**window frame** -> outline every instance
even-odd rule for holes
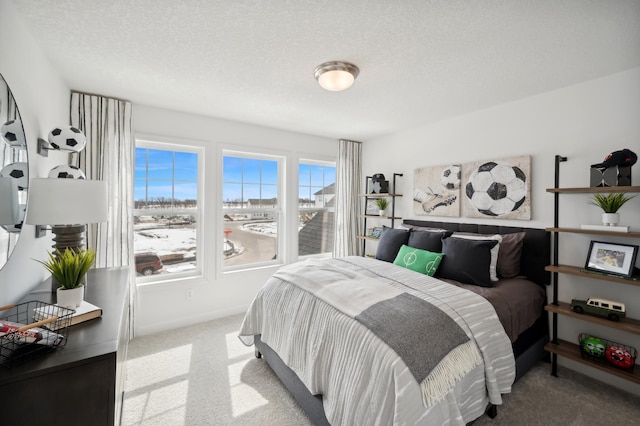
[[[201,279],[208,274],[207,262],[203,261],[209,252],[209,248],[205,241],[206,227],[203,220],[206,216],[205,183],[205,149],[206,143],[201,141],[169,138],[153,135],[144,135],[136,134],[135,139],[135,148],[142,148],[178,152],[197,153],[197,205],[195,215],[193,210],[171,208],[154,210],[154,213],[184,214],[196,216],[196,266],[195,270],[174,273],[156,274],[148,276],[140,276],[135,272],[136,284],[141,286],[161,284],[176,281],[190,279]],[[134,196],[132,213],[132,217],[149,215],[147,210],[134,208],[136,200]],[[134,172],[134,188],[133,192],[135,195],[135,169]]]
[[[220,146],[218,150],[218,159],[217,163],[219,167],[218,178],[218,185],[217,210],[221,215],[217,221],[218,233],[217,233],[215,249],[217,259],[216,264],[220,275],[224,275],[239,272],[284,265],[288,260],[287,246],[286,242],[288,233],[286,208],[287,204],[286,167],[288,159],[286,154],[273,150],[264,150],[254,147]],[[230,213],[264,213],[264,208],[224,208],[224,160],[226,156],[250,159],[277,161],[277,191],[275,212],[277,217],[276,222],[277,230],[276,259],[231,266],[225,266],[223,255],[223,239],[225,223],[224,216]]]
[[[300,180],[299,171],[302,164],[309,165],[327,167],[332,167],[336,169],[336,184],[337,182],[337,160],[319,159],[318,156],[305,155],[301,155],[297,158],[296,177],[295,184],[296,194],[295,200],[296,210],[295,220],[296,226],[295,238],[296,240],[295,253],[298,260],[303,260],[309,258],[324,258],[332,256],[332,252],[327,252],[305,255],[299,255],[300,249],[298,242],[298,235],[297,224],[299,216],[303,212],[331,211],[333,209],[335,215],[335,207],[331,208],[324,207],[320,208],[315,207],[303,208],[299,207]]]

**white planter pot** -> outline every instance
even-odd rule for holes
[[[379,210],[379,216],[384,216],[385,212],[385,210]]]
[[[60,306],[71,309],[75,309],[79,307],[84,299],[84,286],[72,289],[64,289],[63,287],[59,287],[56,292],[57,296],[57,305]]]
[[[602,219],[603,225],[610,226],[614,226],[618,224],[619,222],[619,214],[617,213],[603,213],[602,215]]]

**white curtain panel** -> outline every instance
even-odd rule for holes
[[[131,337],[133,337],[135,304],[137,299],[136,295],[133,236],[133,181],[135,150],[135,144],[132,128],[132,105],[129,101],[76,92],[71,93],[71,125],[81,130],[87,138],[86,148],[78,155],[78,165],[85,173],[87,179],[106,181],[108,188],[108,202],[109,214],[107,223],[87,225],[87,246],[96,249],[96,267],[114,267],[130,265],[130,311]]]
[[[333,255],[336,257],[354,255],[359,255],[361,250],[357,238],[360,222],[358,216],[360,212],[360,192],[362,176],[361,156],[362,146],[360,142],[340,139],[339,144],[339,151],[337,163],[335,219],[334,250]]]

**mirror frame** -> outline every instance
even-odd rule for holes
[[[18,146],[11,146],[6,140],[4,134],[0,134],[0,176],[9,177],[10,168],[7,166],[17,163],[26,163],[20,165],[25,174],[24,180],[19,183],[20,188],[18,194],[20,222],[14,226],[8,225],[0,225],[0,271],[8,261],[19,239],[26,209],[28,194],[28,158],[27,145],[24,136],[24,128],[18,106],[9,85],[0,72],[0,127],[12,120],[19,119],[21,124],[19,129],[22,133],[22,140],[25,141],[24,145]]]

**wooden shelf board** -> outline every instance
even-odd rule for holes
[[[630,279],[620,278],[613,276],[594,273],[583,272],[580,267],[565,265],[550,265],[545,267],[545,271],[561,273],[583,277],[593,279],[601,280],[629,285],[640,286],[640,280],[634,280]]]
[[[640,320],[629,318],[624,318],[617,322],[609,320],[605,318],[584,314],[580,314],[575,312],[570,309],[570,303],[560,301],[557,305],[551,304],[545,305],[545,310],[551,312],[575,318],[585,321],[635,334],[640,335]]]
[[[357,236],[358,239],[362,239],[372,241],[379,241],[379,238],[372,237],[368,236],[358,235]]]
[[[618,186],[614,187],[589,187],[567,188],[547,188],[546,191],[552,193],[608,193],[631,192],[640,192],[640,186]]]
[[[544,349],[558,355],[603,371],[638,384],[640,384],[640,366],[636,364],[633,372],[626,371],[592,361],[581,356],[580,349],[578,345],[559,339],[557,344],[550,342],[545,345]]]
[[[370,194],[359,194],[360,197],[376,198],[387,197],[402,197],[402,194],[388,193],[374,193]]]
[[[600,230],[590,230],[578,228],[559,228],[552,227],[550,228],[545,228],[545,231],[552,232],[577,233],[583,234],[600,235],[614,236],[618,237],[635,238],[640,238],[640,232],[620,232]]]
[[[389,216],[382,216],[374,214],[367,214],[363,215],[359,215],[360,218],[372,218],[387,219],[391,219],[398,220],[402,219],[401,217]]]

